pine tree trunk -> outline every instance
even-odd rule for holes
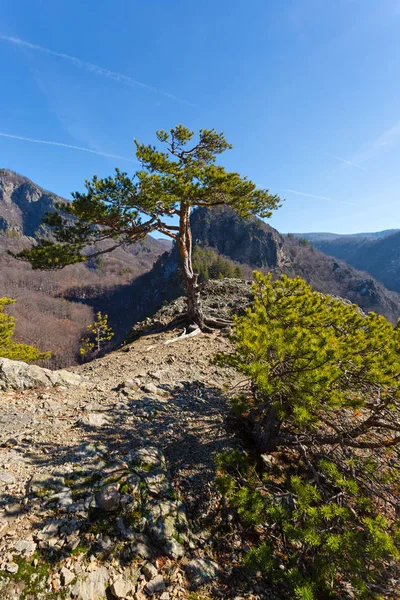
[[[187,295],[187,310],[188,320],[190,324],[194,324],[201,328],[204,328],[204,316],[201,305],[200,292],[198,281],[198,275],[193,271],[192,258],[192,240],[190,228],[190,208],[182,202],[180,218],[180,233],[177,242],[180,255],[183,277]]]

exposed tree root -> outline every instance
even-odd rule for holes
[[[186,333],[186,329],[185,328],[183,332],[179,337],[175,338],[165,341],[163,345],[167,345],[178,341],[192,337],[193,337],[202,333],[201,328],[197,328],[192,331],[188,333]]]
[[[222,329],[232,326],[233,320],[228,318],[218,318],[204,316],[203,325],[200,329],[205,333],[210,333],[216,329]],[[193,330],[197,329],[199,326],[189,315],[186,311],[177,316],[170,325],[176,326],[181,324]]]
[[[231,320],[221,318],[216,318],[206,317],[204,320],[205,325],[212,329],[223,329],[232,325],[233,321]]]

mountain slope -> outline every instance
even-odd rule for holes
[[[192,214],[193,238],[198,243],[214,247],[222,254],[261,270],[271,270],[277,274],[286,273],[292,276],[300,275],[318,291],[344,297],[359,305],[366,311],[374,311],[384,315],[394,323],[400,315],[400,295],[390,291],[366,273],[361,272],[342,262],[329,257],[293,237],[285,237],[259,219],[250,219],[246,221],[236,216],[230,208],[218,207],[214,210],[200,209]]]
[[[384,237],[373,239],[367,238],[342,236],[332,240],[310,240],[311,244],[329,256],[333,256],[345,261],[355,267],[366,271],[384,284],[387,288],[400,292],[400,231]]]
[[[353,238],[380,239],[384,238],[400,231],[399,229],[390,229],[377,232],[368,232],[352,234],[339,234],[327,232],[319,232],[297,233],[291,234],[298,238],[302,238],[306,239],[311,242],[315,242],[336,240],[341,239],[345,240],[345,239],[349,240]]]
[[[9,311],[17,318],[16,335],[18,340],[38,346],[43,351],[48,350],[52,351],[52,358],[46,362],[46,367],[59,368],[76,362],[80,339],[85,331],[85,327],[93,320],[94,312],[100,310],[107,311],[117,340],[125,333],[126,323],[120,306],[114,308],[112,304],[105,307],[104,301],[114,289],[128,284],[151,268],[158,256],[170,247],[170,243],[150,237],[130,247],[122,247],[104,257],[55,272],[33,271],[28,264],[16,260],[7,255],[7,249],[15,252],[32,243],[41,235],[48,235],[49,231],[40,224],[45,212],[53,210],[56,202],[65,200],[54,194],[43,189],[28,179],[9,170],[0,169],[0,296],[9,296],[18,300]]]
[[[395,324],[400,315],[400,295],[387,289],[368,274],[357,270],[341,261],[331,258],[300,240],[283,236],[261,220],[254,218],[247,220],[241,219],[230,208],[218,207],[212,210],[198,209],[192,212],[191,220],[194,244],[204,247],[210,247],[223,256],[241,263],[246,277],[250,278],[254,269],[264,272],[272,272],[275,277],[284,274],[291,276],[299,275],[319,291],[348,299],[357,304],[366,312],[373,311],[383,315]],[[170,253],[164,253],[153,266],[152,270],[142,275],[131,284],[117,290],[108,300],[113,303],[123,302],[127,306],[133,322],[142,319],[156,311],[166,301],[172,300],[185,293],[179,273],[179,256],[175,246]]]

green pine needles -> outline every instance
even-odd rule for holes
[[[15,300],[8,298],[0,298],[0,357],[15,360],[19,360],[28,363],[34,361],[43,360],[50,357],[50,353],[42,352],[32,346],[15,342],[12,338],[14,333],[15,325],[15,318],[4,312],[6,306],[13,304]]]
[[[232,338],[235,352],[217,356],[217,363],[233,366],[247,377],[250,385],[236,402],[243,424],[251,433],[260,453],[264,453],[265,469],[256,468],[248,457],[237,454],[220,456],[218,487],[245,527],[258,541],[247,555],[246,562],[261,571],[270,583],[282,585],[284,597],[308,600],[343,597],[346,589],[356,598],[391,598],[389,579],[397,577],[400,543],[398,516],[398,500],[400,489],[400,413],[399,408],[400,332],[382,317],[372,313],[366,316],[354,305],[313,291],[302,279],[283,277],[273,283],[271,276],[255,274],[254,303],[245,316],[236,318]]]
[[[216,162],[219,156],[231,148],[224,135],[212,129],[200,129],[197,135],[181,124],[167,131],[161,130],[156,132],[157,146],[145,144],[135,140],[137,159],[142,168],[131,176],[116,170],[114,176],[103,178],[95,176],[85,182],[86,191],[73,193],[73,202],[59,204],[56,211],[47,215],[43,222],[51,227],[53,240],[44,238],[31,248],[12,255],[20,260],[29,261],[34,269],[59,269],[66,266],[98,257],[119,247],[136,243],[155,231],[162,233],[176,242],[181,264],[181,271],[187,294],[187,306],[186,321],[190,324],[196,324],[204,330],[208,327],[227,326],[224,322],[216,324],[216,319],[207,319],[202,310],[198,277],[192,265],[192,239],[190,221],[191,210],[196,207],[230,206],[241,217],[256,215],[269,218],[280,205],[280,198],[265,189],[260,189],[249,179],[235,172],[230,172]]]
[[[114,332],[108,323],[108,314],[103,314],[99,311],[94,322],[87,326],[90,334],[81,339],[82,346],[79,351],[81,356],[99,354],[110,342],[114,336]]]

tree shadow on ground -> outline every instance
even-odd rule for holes
[[[74,435],[78,430],[82,435],[78,443],[72,444],[62,438],[50,443],[23,444],[20,449],[24,459],[34,467],[34,475],[28,483],[24,494],[11,496],[6,492],[0,494],[0,506],[11,526],[22,518],[32,522],[40,556],[46,562],[55,563],[81,552],[103,561],[112,556],[122,564],[128,564],[134,554],[134,544],[151,538],[151,534],[141,522],[138,514],[136,523],[121,523],[118,512],[112,513],[90,510],[90,504],[99,481],[105,478],[109,465],[128,465],[133,451],[144,446],[154,446],[161,449],[165,455],[172,480],[174,500],[183,500],[190,523],[196,532],[207,526],[218,511],[214,485],[216,456],[220,453],[242,445],[223,424],[229,405],[227,397],[218,389],[197,381],[178,385],[159,385],[160,394],[153,395],[121,393],[114,404],[104,409],[96,410],[104,419],[103,426],[91,426],[81,415],[73,425]],[[151,546],[153,552],[161,556],[163,551],[154,542]],[[163,502],[155,493],[152,503]],[[196,555],[190,549],[186,548],[188,557]],[[219,585],[216,577],[214,584]]]

